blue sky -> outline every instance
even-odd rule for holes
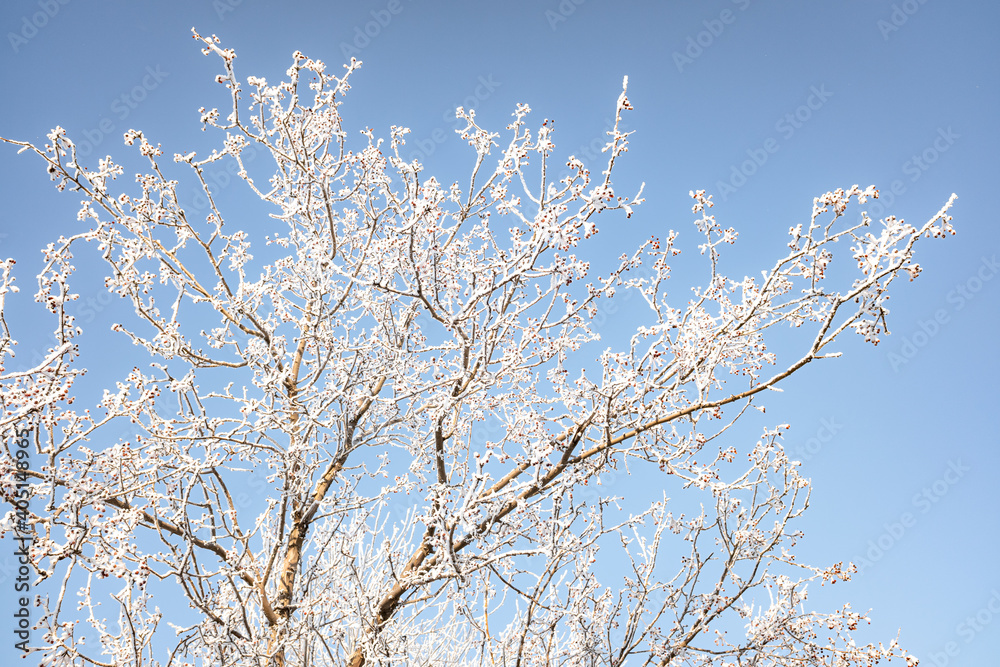
[[[15,1],[0,5],[0,78],[7,97],[0,119],[0,136],[40,142],[55,124],[94,146],[92,156],[122,155],[121,134],[139,128],[169,153],[203,149],[213,138],[199,131],[197,108],[227,104],[214,76],[221,70],[217,57],[205,58],[189,35],[192,25],[237,50],[236,74],[280,78],[296,49],[333,67],[354,55],[365,63],[342,110],[347,119],[386,137],[392,123],[411,127],[410,151],[444,182],[467,174],[468,151],[453,133],[453,107],[474,105],[483,126],[502,130],[517,102],[530,103],[536,123],[555,118],[557,148],[582,156],[602,139],[624,76],[629,76],[631,146],[616,177],[620,188],[646,182],[646,202],[631,220],[607,220],[593,261],[607,260],[651,235],[677,228],[684,251],[673,279],[678,293],[704,279],[687,191],[702,188],[715,195],[717,218],[741,233],[724,266],[739,277],[766,268],[783,249],[788,228],[808,219],[813,196],[855,183],[880,187],[884,211],[920,224],[956,192],[955,237],[920,245],[924,273],[915,283],[895,283],[889,336],[876,348],[845,338],[844,358],[807,368],[768,403],[768,422],[794,425],[787,442],[815,484],[800,559],[815,564],[869,560],[855,581],[824,595],[823,600],[852,600],[858,610],[873,609],[875,637],[889,639],[901,627],[903,643],[927,665],[994,665],[1000,642],[1000,605],[1000,504],[994,491],[999,467],[996,395],[1000,230],[990,196],[998,190],[1000,5],[986,1],[874,0],[816,3],[715,0],[702,2],[516,1],[486,3],[405,1],[268,3],[252,0],[145,2],[63,0]],[[75,229],[75,197],[56,194],[38,161],[0,146],[0,255],[15,257],[26,297],[44,245]],[[98,386],[114,376],[121,343],[99,331],[85,340],[94,363],[88,380]],[[8,320],[24,343],[45,331],[37,312],[21,299]],[[82,286],[81,323],[112,313],[96,282]],[[610,339],[632,324],[622,315],[609,328]],[[250,193],[223,187],[232,202]]]

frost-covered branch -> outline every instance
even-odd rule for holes
[[[296,51],[284,82],[236,78],[233,52],[195,32],[206,54],[222,58],[229,108],[201,110],[201,122],[222,138],[221,148],[205,156],[181,151],[166,163],[160,146],[135,129],[124,135],[144,166],[133,187],[112,191],[126,168],[106,157],[94,168],[80,163],[75,143],[58,127],[43,147],[4,139],[40,158],[57,187],[79,195],[81,231],[46,247],[35,299],[56,318],[53,344],[37,364],[0,373],[4,428],[29,420],[36,427],[30,493],[46,499],[47,510],[31,517],[37,533],[30,559],[41,577],[63,582],[41,605],[46,644],[35,648],[49,664],[386,665],[454,664],[861,665],[904,654],[896,644],[857,646],[849,634],[864,617],[846,608],[826,614],[805,610],[808,584],[849,578],[853,566],[806,567],[792,557],[810,488],[780,447],[785,424],[746,444],[730,426],[764,408],[764,395],[813,361],[838,356],[833,343],[852,330],[874,344],[887,332],[885,300],[897,275],[917,276],[916,241],[950,234],[952,198],[919,228],[892,217],[847,224],[846,210],[879,195],[875,187],[838,189],[816,198],[808,221],[791,229],[787,251],[756,277],[727,278],[724,251],[738,236],[711,216],[712,196],[691,191],[709,277],[685,303],[665,291],[680,234],[651,239],[614,261],[604,277],[590,275],[599,215],[633,217],[643,193],[625,194],[612,177],[632,138],[621,119],[631,108],[625,79],[599,174],[556,149],[552,125],[530,126],[528,105],[518,105],[505,135],[481,128],[473,111],[457,110],[473,164],[469,180],[446,185],[400,155],[409,129],[392,126],[388,142],[339,115],[360,61],[335,74]],[[73,394],[80,330],[64,305],[72,300],[73,252],[93,244],[106,265],[105,287],[132,306],[133,316],[109,327],[154,363],[136,367],[96,400]],[[228,160],[280,229],[267,237],[241,224],[208,184],[206,168]],[[625,346],[605,348],[597,332],[604,305],[630,289],[648,306]],[[16,345],[2,312],[14,288],[13,259],[0,264],[0,355],[9,363]],[[777,325],[804,332],[779,360],[766,338]],[[181,205],[180,182],[197,183],[209,203],[202,214]],[[153,598],[185,600],[196,620],[165,619]],[[14,459],[9,449],[0,461],[4,498],[13,504]],[[251,144],[270,153],[274,168],[245,164],[242,154]],[[642,479],[614,497],[602,486],[611,475]],[[831,265],[857,266],[849,283],[833,285]],[[67,603],[79,594],[82,614]],[[552,179],[563,163],[570,175]]]

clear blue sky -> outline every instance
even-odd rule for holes
[[[429,171],[447,181],[466,173],[467,156],[448,119],[456,105],[475,106],[484,126],[502,129],[517,101],[531,104],[536,122],[554,117],[559,150],[581,156],[592,140],[601,139],[625,74],[630,77],[632,144],[616,180],[622,186],[646,181],[646,203],[629,222],[617,221],[602,241],[609,257],[651,235],[678,228],[685,250],[674,289],[701,282],[688,190],[704,188],[715,195],[717,217],[742,234],[726,265],[739,276],[766,268],[783,248],[788,227],[807,220],[814,195],[856,183],[880,187],[889,211],[919,225],[956,192],[955,237],[919,248],[924,274],[914,283],[895,283],[890,326],[894,334],[875,348],[846,340],[845,358],[808,368],[769,403],[768,421],[794,424],[787,442],[815,484],[801,560],[819,565],[868,557],[872,562],[853,583],[824,592],[824,601],[851,599],[858,610],[873,609],[875,637],[889,639],[902,627],[902,640],[925,664],[995,665],[1000,642],[1000,609],[997,379],[997,344],[1000,232],[993,196],[998,192],[1000,5],[987,1],[877,0],[808,3],[719,0],[700,2],[621,2],[578,0],[431,3],[414,0],[270,3],[253,0],[146,2],[63,0],[7,1],[0,6],[2,85],[5,97],[0,136],[39,141],[56,124],[96,146],[93,155],[122,154],[121,133],[140,128],[169,154],[203,148],[211,137],[199,132],[197,108],[225,105],[217,57],[205,58],[189,35],[192,25],[237,50],[237,74],[280,78],[296,49],[336,67],[352,54],[365,62],[343,111],[348,120],[387,136],[390,124],[407,125]],[[27,295],[44,245],[75,229],[76,197],[56,194],[38,161],[0,146],[0,254],[17,258],[21,285]],[[102,333],[88,338],[93,359],[107,354],[108,366],[92,365],[88,382],[108,381],[120,342]],[[15,336],[26,341],[41,328],[27,305],[16,307]],[[11,562],[5,545],[0,565]]]

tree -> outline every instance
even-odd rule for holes
[[[590,265],[575,253],[597,233],[597,214],[632,211],[643,199],[617,194],[611,176],[629,141],[620,119],[630,106],[625,78],[599,176],[570,156],[568,177],[557,179],[552,127],[528,128],[529,106],[518,105],[506,141],[478,125],[473,111],[456,111],[475,156],[469,184],[443,185],[400,156],[408,129],[393,126],[388,146],[366,128],[358,144],[337,109],[360,62],[353,60],[339,77],[297,52],[282,84],[249,76],[247,94],[233,70],[234,52],[195,32],[206,53],[221,56],[232,112],[202,109],[202,123],[226,133],[223,148],[205,156],[174,154],[178,167],[161,166],[162,150],[138,130],[124,136],[150,164],[133,194],[111,192],[124,168],[108,157],[89,167],[79,163],[75,145],[58,126],[44,146],[4,139],[40,156],[57,187],[83,195],[78,218],[91,227],[48,246],[35,297],[53,315],[55,342],[40,365],[2,375],[3,427],[31,432],[30,465],[6,441],[2,466],[4,498],[17,510],[19,474],[36,502],[20,517],[36,534],[29,554],[39,579],[59,582],[40,602],[45,664],[373,665],[377,664],[610,665],[868,665],[893,656],[915,664],[895,643],[857,646],[849,635],[866,617],[847,606],[829,613],[806,611],[807,584],[850,579],[852,564],[812,568],[794,560],[795,520],[807,506],[809,485],[780,444],[786,425],[768,426],[750,447],[726,432],[783,380],[815,360],[836,357],[830,346],[849,329],[875,344],[885,331],[887,289],[898,275],[918,276],[913,253],[918,238],[952,233],[949,202],[919,228],[889,216],[878,226],[864,213],[851,225],[844,211],[879,195],[875,187],[839,189],[815,198],[809,221],[791,229],[787,252],[758,278],[729,279],[720,272],[720,249],[737,238],[710,215],[711,195],[691,192],[710,276],[686,304],[670,305],[665,290],[677,234],[644,242],[605,276],[586,281]],[[133,321],[111,327],[154,358],[105,392],[93,411],[73,409],[80,329],[68,311],[74,251],[84,241],[96,244],[108,269],[104,284],[134,307]],[[264,243],[226,219],[205,176],[218,160],[235,160],[241,179],[285,227]],[[649,308],[626,347],[600,351],[596,323],[608,301],[629,290]],[[630,489],[624,498],[603,493],[599,481],[608,473],[653,476],[677,498]],[[183,210],[170,169],[190,169],[209,203],[205,219]],[[793,362],[780,364],[764,338],[778,324],[807,331]],[[841,288],[828,285],[836,241],[850,245],[853,279]],[[250,146],[264,146],[275,161],[267,184],[253,178],[241,155]],[[164,615],[152,602],[184,598],[196,617]],[[12,259],[3,263],[1,297],[16,290]],[[113,424],[134,423],[135,437],[108,440]],[[14,356],[11,332],[3,319],[3,357]],[[584,371],[579,358],[593,349],[598,360]],[[13,531],[19,514],[9,511],[2,528]],[[70,607],[78,590],[83,614]]]

